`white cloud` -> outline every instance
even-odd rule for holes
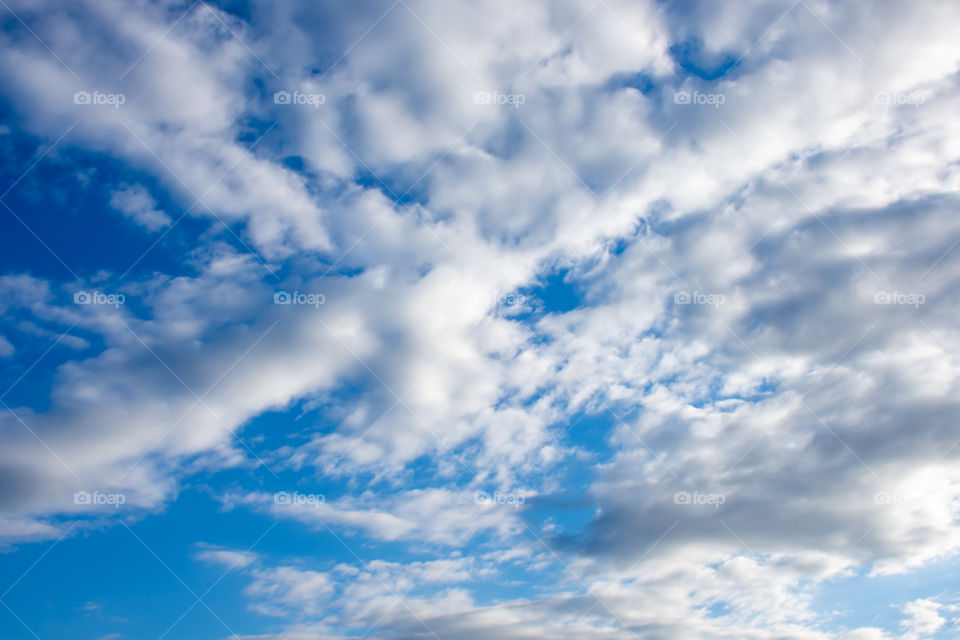
[[[245,595],[264,604],[255,604],[254,609],[266,615],[281,616],[293,611],[308,615],[317,613],[334,588],[333,583],[328,575],[314,571],[302,570],[291,567],[278,567],[273,569],[253,571],[254,580],[244,591]]]
[[[110,205],[151,232],[164,228],[171,223],[171,218],[165,213],[157,208],[157,204],[146,189],[138,185],[134,185],[111,191]]]
[[[930,599],[918,599],[903,606],[902,610],[910,618],[900,623],[905,632],[903,638],[908,639],[928,637],[941,629],[947,621],[938,614],[943,605]]]
[[[202,561],[223,565],[228,569],[245,569],[257,561],[257,554],[248,551],[244,552],[219,549],[205,549],[197,552],[197,558]]]
[[[453,491],[445,489],[433,488],[394,492],[386,495],[367,491],[356,497],[349,496],[334,500],[307,500],[286,502],[276,499],[276,494],[254,493],[239,495],[228,494],[223,500],[228,507],[244,505],[268,512],[274,518],[294,519],[311,526],[319,531],[329,531],[331,526],[363,531],[366,536],[384,541],[423,541],[448,545],[465,543],[475,537],[492,531],[502,536],[515,535],[522,526],[518,509],[512,504],[498,504],[477,498],[478,491]]]
[[[7,357],[12,356],[15,351],[15,349],[11,343],[4,337],[0,335],[0,357]]]

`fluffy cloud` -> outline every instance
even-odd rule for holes
[[[904,638],[915,638],[926,637],[937,632],[945,624],[946,620],[938,614],[943,605],[929,599],[921,599],[909,603],[903,606],[903,612],[910,617],[900,624],[905,630]]]
[[[112,206],[125,215],[144,227],[149,231],[156,231],[170,224],[171,220],[167,214],[157,209],[156,203],[147,191],[142,187],[134,185],[126,187],[112,192],[110,201]]]

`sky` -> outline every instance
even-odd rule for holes
[[[960,119],[960,4],[950,1],[706,0],[0,1],[0,639],[448,640],[936,640],[960,637]]]

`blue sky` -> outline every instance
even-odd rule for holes
[[[870,4],[821,0],[667,1],[130,2],[1,0],[0,13],[0,638],[305,640],[455,638],[906,640],[958,638],[959,471],[960,311],[960,160],[959,7],[934,1]]]

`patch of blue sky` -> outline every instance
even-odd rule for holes
[[[41,412],[48,410],[52,403],[50,391],[55,383],[58,367],[74,360],[80,355],[98,347],[95,342],[87,349],[79,349],[64,343],[85,334],[74,328],[65,338],[61,338],[63,327],[41,327],[30,314],[8,311],[0,322],[0,335],[4,335],[15,350],[11,356],[0,359],[0,378],[3,382],[0,392],[3,402],[12,407],[29,407],[32,411]],[[23,323],[33,324],[27,332]],[[60,343],[55,342],[61,337]]]
[[[75,282],[75,277],[92,278],[102,271],[111,273],[113,281],[129,270],[125,280],[130,281],[161,271],[173,275],[192,274],[193,270],[183,256],[200,246],[198,238],[209,226],[210,222],[187,215],[157,242],[164,229],[151,234],[110,206],[111,192],[125,185],[140,185],[147,189],[162,210],[174,221],[181,217],[182,209],[167,196],[167,192],[150,176],[130,169],[109,156],[72,149],[67,139],[37,162],[50,145],[18,133],[0,137],[5,147],[0,166],[0,185],[9,192],[3,199],[15,215],[0,216],[0,234],[11,240],[4,243],[4,264],[8,273],[17,272],[64,283]],[[34,161],[37,165],[24,175]]]
[[[683,41],[675,43],[670,47],[670,53],[678,68],[690,76],[696,77],[706,81],[714,81],[726,76],[737,65],[739,57],[729,52],[711,53],[705,51],[702,40],[698,38],[690,38]]]
[[[712,618],[720,618],[733,612],[733,610],[727,602],[721,601],[713,604],[707,608],[707,617]]]
[[[271,525],[269,521],[243,510],[221,511],[218,503],[202,491],[187,488],[160,513],[136,516],[123,505],[105,526],[87,531],[77,530],[54,546],[50,541],[20,546],[18,553],[0,554],[0,574],[12,578],[27,573],[4,599],[39,637],[75,638],[80,628],[87,637],[96,638],[115,632],[127,637],[160,637],[196,600],[189,590],[201,596],[227,569],[197,561],[198,541],[245,550]],[[202,599],[231,627],[257,629],[264,619],[236,605],[236,595],[249,580],[234,570]],[[198,604],[176,627],[169,637],[226,637],[231,635],[206,607]],[[302,527],[280,524],[261,541],[263,551],[274,551],[282,557],[293,543],[303,548],[307,541]],[[0,613],[4,639],[34,638],[3,608]],[[27,572],[35,560],[49,550],[47,556]]]
[[[561,314],[579,308],[583,301],[583,294],[572,276],[572,270],[568,267],[560,267],[547,272],[541,276],[536,284],[519,289],[516,296],[505,296],[505,307],[517,302],[524,310],[520,312],[510,314],[511,319],[526,323],[532,323],[548,314]]]
[[[396,176],[375,173],[369,170],[364,170],[354,178],[354,183],[366,189],[375,189],[381,191],[385,198],[395,206],[400,207],[416,203],[424,204],[425,200],[423,189],[418,189],[419,183],[415,182],[416,178],[409,180]]]
[[[708,387],[702,395],[690,401],[690,405],[697,408],[702,408],[707,406],[728,404],[732,401],[744,402],[754,404],[759,403],[777,393],[781,385],[778,381],[765,378],[749,393],[722,394],[725,382],[723,377],[718,375],[712,379]],[[730,404],[727,410],[733,410],[734,405]]]
[[[632,88],[639,91],[644,95],[649,96],[660,95],[666,86],[649,73],[639,72],[640,73],[618,74],[613,75],[608,82],[607,86],[608,90],[614,91],[626,88]]]
[[[957,576],[960,569],[960,558],[953,557],[902,573],[892,575],[870,576],[869,569],[857,571],[854,575],[833,580],[822,585],[814,592],[812,609],[829,619],[831,627],[840,629],[867,626],[879,627],[894,635],[901,633],[900,623],[904,617],[900,607],[914,600],[929,598],[947,604],[955,603],[960,597],[957,587]],[[939,632],[924,637],[938,639],[956,637],[956,631],[948,624]],[[946,617],[950,617],[949,612],[940,612]]]

